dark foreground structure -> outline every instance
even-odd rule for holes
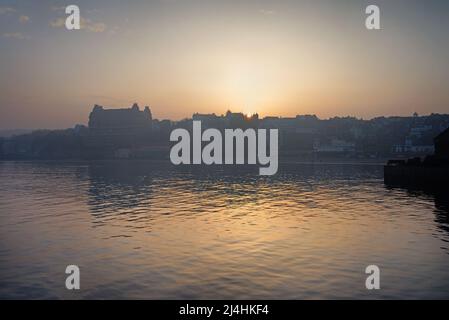
[[[387,185],[394,185],[412,187],[435,188],[445,188],[449,187],[449,129],[447,129],[434,138],[435,152],[433,155],[428,155],[422,160],[419,158],[413,158],[406,160],[390,160],[384,168],[384,180]]]

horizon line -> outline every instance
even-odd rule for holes
[[[267,118],[290,119],[294,119],[298,117],[303,117],[307,116],[312,117],[316,117],[320,121],[327,121],[335,119],[345,119],[349,118],[354,119],[360,121],[370,121],[381,118],[410,118],[417,117],[419,118],[433,116],[433,115],[440,116],[449,116],[449,113],[437,113],[433,112],[428,114],[421,115],[416,112],[409,116],[403,115],[381,115],[368,118],[359,117],[351,115],[339,116],[334,116],[325,118],[321,118],[315,114],[298,114],[294,116],[270,115],[265,115],[264,117],[260,117],[259,120],[263,120]],[[55,127],[25,128],[21,127],[17,128],[0,128],[0,132],[17,131],[28,131],[51,130],[63,130],[75,128],[77,126],[84,126],[88,127],[88,121],[85,123],[75,123],[70,127]],[[218,117],[225,117],[227,114],[205,113],[195,112],[189,117],[185,117],[177,120],[173,120],[166,118],[154,118],[151,120],[164,121],[170,121],[174,123],[184,121],[192,120],[194,114],[205,115],[214,115]],[[234,113],[241,114],[247,118],[248,118],[259,113],[256,112],[249,115],[242,112],[233,112],[229,110],[229,112]],[[108,108],[104,110],[131,109],[129,108]]]

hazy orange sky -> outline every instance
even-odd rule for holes
[[[293,116],[299,114],[315,114],[322,118],[348,115],[366,118],[382,115],[409,115],[416,111],[421,114],[436,113],[449,113],[449,1],[358,1],[352,0],[282,1],[195,1],[185,0],[133,1],[0,1],[0,129],[25,128],[63,128],[86,122],[93,104],[99,104],[112,108],[129,106],[134,102],[151,107],[154,117],[176,119],[189,117],[195,112],[222,114],[229,109],[246,113],[258,112],[261,116],[270,115]],[[61,22],[66,16],[62,8],[70,3],[79,5],[85,28],[78,31],[67,31]],[[365,6],[375,3],[381,7],[381,31],[370,31],[365,28]]]

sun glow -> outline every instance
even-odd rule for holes
[[[262,111],[266,105],[274,101],[279,94],[277,87],[278,77],[261,61],[254,61],[240,57],[235,59],[230,63],[226,67],[223,71],[223,86],[226,99],[232,110],[239,111],[250,117],[254,114]]]

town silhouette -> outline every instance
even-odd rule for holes
[[[0,159],[21,160],[33,160],[78,159],[89,160],[112,159],[168,159],[171,143],[169,138],[171,131],[177,128],[192,130],[192,120],[201,121],[203,129],[212,128],[223,130],[227,128],[262,128],[279,130],[279,159],[298,161],[316,161],[337,159],[342,160],[380,160],[400,158],[404,159],[432,154],[435,150],[433,139],[449,127],[449,114],[434,114],[423,116],[416,114],[407,117],[389,116],[365,120],[352,117],[336,117],[323,120],[314,115],[298,115],[294,117],[267,116],[262,118],[257,114],[248,115],[229,111],[223,115],[194,113],[191,118],[177,121],[153,119],[150,107],[146,106],[142,111],[136,103],[129,108],[117,109],[109,109],[95,104],[88,118],[88,125],[79,125],[63,130],[37,130],[23,134],[0,138]]]

